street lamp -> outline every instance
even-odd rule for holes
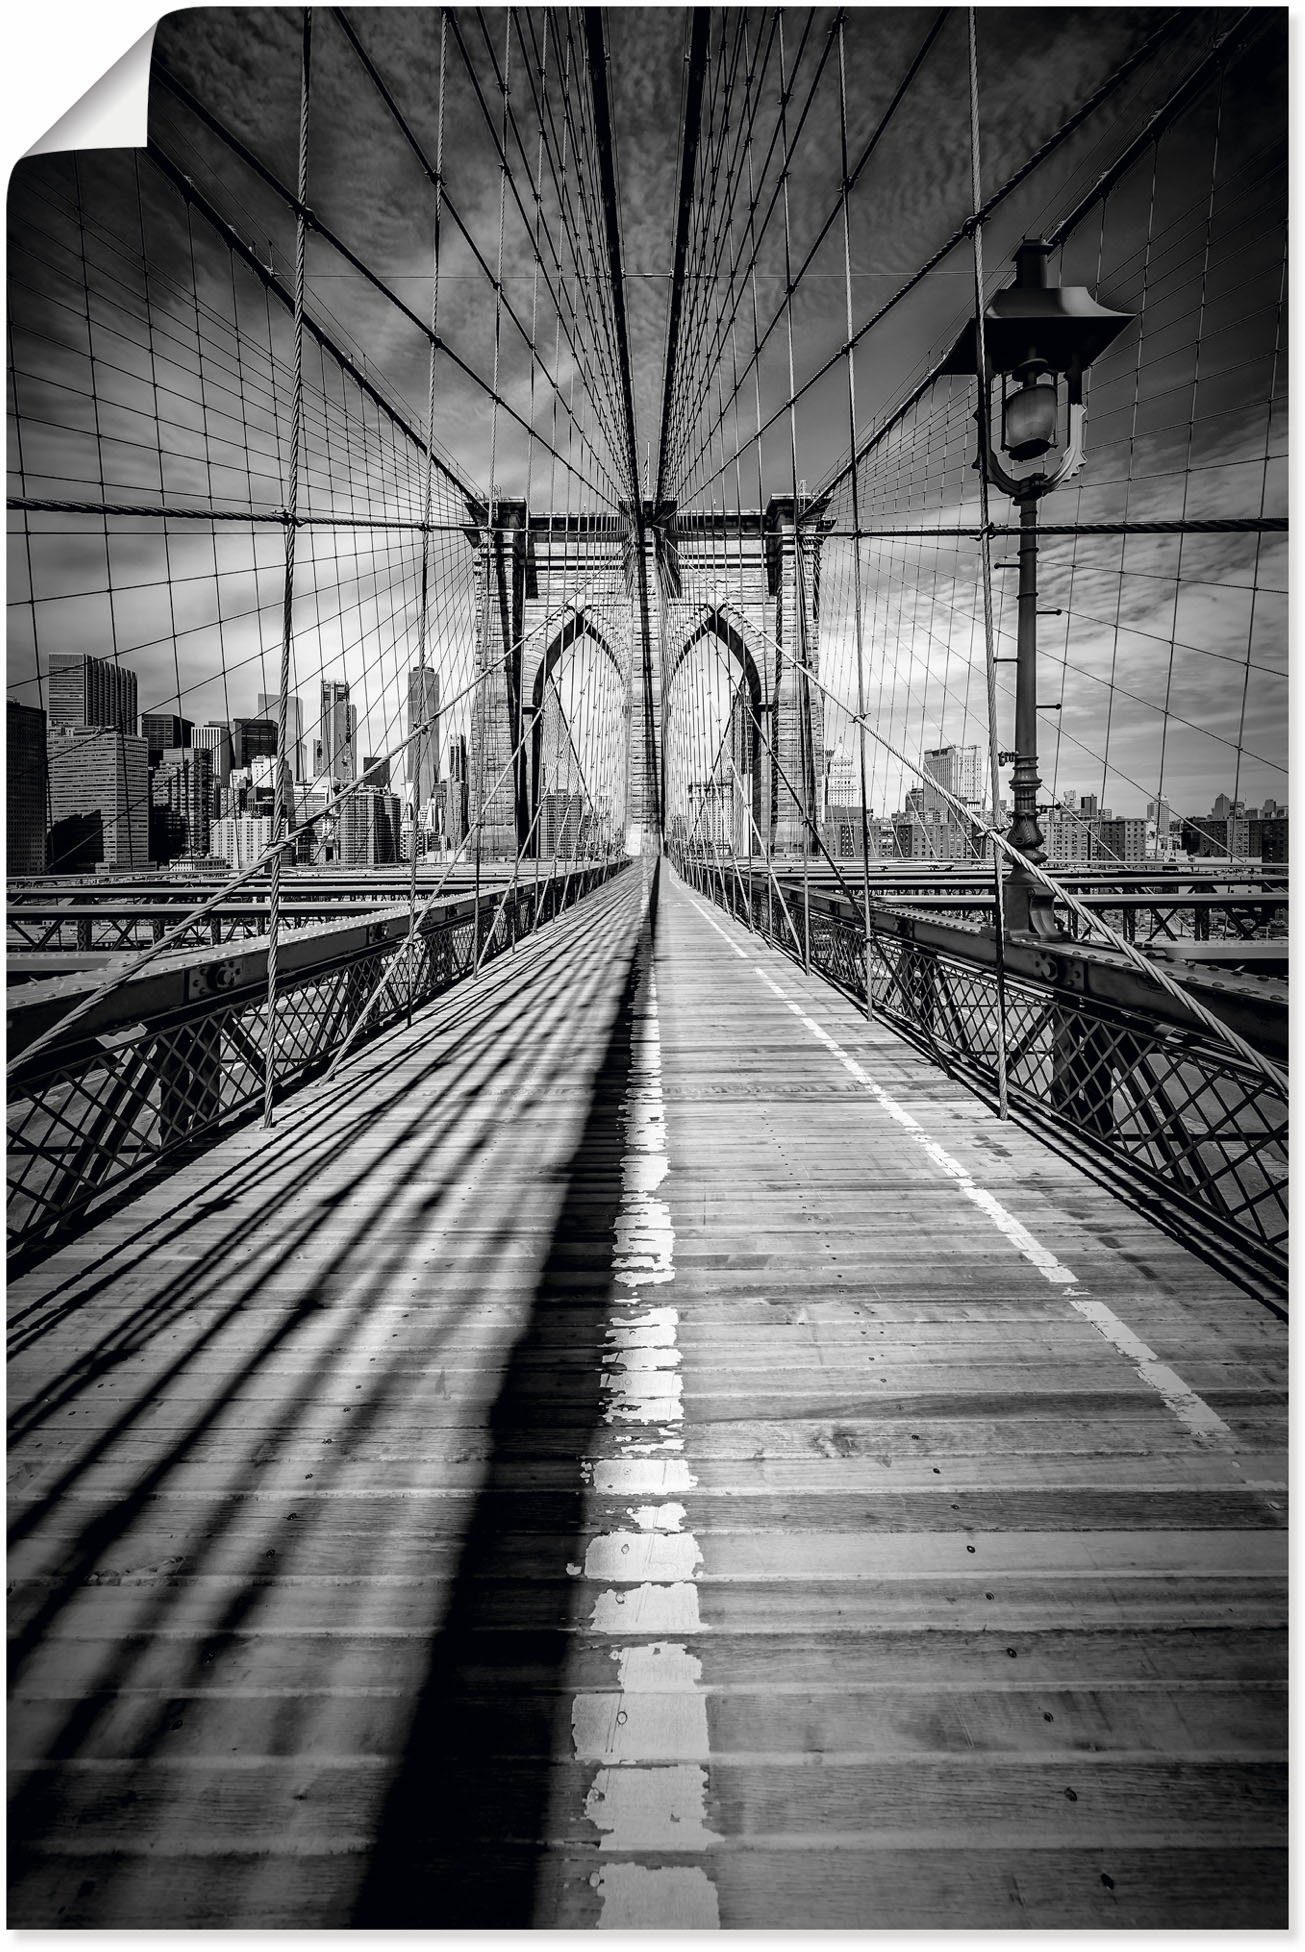
[[[978,468],[1020,508],[1018,623],[1013,788],[1014,815],[1009,839],[1025,860],[1040,865],[1045,858],[1044,838],[1038,820],[1036,578],[1038,501],[1081,469],[1084,457],[1083,375],[1134,318],[1101,305],[1085,287],[1051,284],[1047,262],[1055,246],[1027,239],[1015,251],[1015,282],[999,291],[984,312],[984,360],[989,398],[980,402]],[[1008,927],[1044,936],[1059,934],[1050,898],[1021,863],[1015,864],[1008,883],[1006,907]],[[976,324],[970,320],[943,367],[944,373],[979,375]],[[1001,449],[1016,472],[999,458],[992,441],[991,387],[1000,385]]]

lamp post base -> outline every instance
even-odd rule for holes
[[[1053,898],[1022,864],[1016,864],[1012,869],[1005,886],[1003,897],[1005,926],[1007,931],[1029,934],[1043,940],[1063,938],[1064,933],[1056,918]]]

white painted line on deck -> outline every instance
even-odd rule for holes
[[[717,1891],[703,1864],[649,1865],[637,1860],[645,1854],[699,1852],[721,1842],[706,1822],[708,1723],[700,1663],[683,1637],[701,1632],[697,1578],[702,1556],[682,1497],[697,1484],[683,1453],[678,1309],[641,1293],[673,1284],[675,1239],[670,1210],[658,1191],[669,1170],[655,978],[649,958],[639,988],[623,1117],[622,1191],[614,1252],[615,1307],[602,1366],[603,1422],[625,1446],[622,1457],[586,1461],[582,1473],[597,1496],[632,1499],[621,1524],[588,1540],[583,1566],[570,1569],[595,1585],[588,1631],[623,1639],[611,1651],[616,1687],[577,1693],[571,1706],[576,1759],[599,1764],[584,1809],[600,1838],[601,1864],[589,1880],[599,1899],[598,1927],[605,1929],[699,1929],[720,1927]],[[630,1635],[657,1636],[630,1645]]]
[[[756,958],[747,954],[691,895],[691,905],[732,950],[752,966],[758,977],[903,1130],[1012,1245],[1050,1283],[1060,1289],[1071,1306],[1131,1363],[1140,1379],[1159,1394],[1171,1412],[1200,1442],[1226,1444],[1234,1437],[1227,1423],[1106,1305],[1083,1294],[1077,1276],[988,1190],[977,1183],[966,1167],[929,1136],[917,1119],[871,1078],[865,1068],[777,984]]]

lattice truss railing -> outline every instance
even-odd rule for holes
[[[38,158],[20,165],[11,186],[9,319],[10,699],[69,721],[59,656],[73,650],[111,665],[121,684],[48,744],[48,870],[140,869],[174,843],[203,858],[215,833],[233,723],[274,724],[276,758],[257,740],[245,810],[268,817],[285,847],[223,827],[235,891],[271,886],[269,993],[273,1012],[282,862],[395,861],[406,827],[414,937],[450,873],[491,858],[512,863],[619,858],[629,809],[630,700],[636,660],[646,656],[628,570],[637,485],[619,261],[603,36],[599,17],[561,10],[350,15],[324,8],[269,10],[257,23],[221,12],[170,16],[156,38],[147,149]],[[172,728],[172,765],[148,772],[135,715]],[[210,901],[151,945],[151,955],[193,940],[210,919]],[[268,1043],[267,1114],[277,1066]]]
[[[269,1049],[267,996],[261,956],[191,964],[194,995],[173,1003],[121,992],[121,1007],[83,1034],[14,1062],[6,1116],[10,1247],[27,1250],[84,1219],[88,1209],[163,1162],[175,1163],[261,1105]],[[334,951],[325,938],[309,969],[288,969],[279,986],[272,1058],[278,1090],[313,1079],[363,1032],[372,1036],[448,991],[621,871],[620,863],[592,865],[520,883],[495,901],[467,899],[442,906],[419,931],[410,952],[404,927],[380,921],[350,933],[347,948]]]
[[[711,9],[689,37],[701,66],[682,189],[683,278],[672,314],[659,496],[716,522],[719,558],[675,595],[699,618],[739,592],[730,531],[739,511],[795,500],[805,541],[801,597],[772,598],[763,626],[788,659],[758,718],[737,651],[720,632],[677,666],[686,618],[671,611],[665,667],[668,818],[712,847],[800,850],[784,827],[782,786],[753,821],[732,715],[750,716],[807,808],[805,852],[860,857],[865,806],[870,856],[974,859],[989,852],[982,824],[1008,818],[1008,787],[992,757],[1013,743],[1015,599],[1013,507],[994,487],[990,498],[995,716],[989,710],[974,382],[937,371],[973,310],[973,215],[979,208],[986,298],[1010,281],[1012,247],[1026,234],[1053,242],[1052,274],[1137,319],[1087,375],[1087,466],[1043,503],[1039,577],[1040,754],[1053,860],[1128,859],[1137,837],[1092,823],[1092,809],[1147,823],[1151,854],[1246,855],[1249,836],[1209,817],[1222,792],[1229,809],[1284,805],[1286,661],[1285,68],[1281,20],[1215,9],[1164,18],[1119,15],[1087,32],[1067,16],[977,14],[978,205],[971,151],[966,16],[738,15]],[[974,821],[951,816],[925,775],[961,784]],[[803,750],[782,745],[786,682]]]

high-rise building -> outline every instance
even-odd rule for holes
[[[364,757],[362,776],[367,784],[380,790],[388,791],[390,787],[390,759],[387,755]]]
[[[193,727],[189,720],[173,713],[147,713],[141,715],[140,731],[147,743],[150,765],[157,765],[166,750],[188,747],[191,743]]]
[[[860,754],[839,744],[830,756],[826,777],[826,804],[829,809],[860,809],[863,803],[862,798],[860,760]]]
[[[408,736],[412,741],[417,728],[421,726],[419,768],[414,797],[416,806],[423,806],[432,798],[439,775],[439,716],[440,688],[438,672],[430,668],[412,667],[408,674]],[[410,794],[413,788],[414,746],[410,746],[407,762]]]
[[[134,672],[114,662],[81,653],[56,652],[51,655],[47,681],[48,728],[51,733],[67,728],[110,727],[129,736],[137,735],[137,680]]]
[[[335,818],[335,857],[342,866],[367,866],[391,864],[398,858],[399,808],[397,796],[362,785],[338,806]]]
[[[47,866],[48,793],[47,722],[45,711],[10,701],[7,708],[6,849],[8,875],[41,875]]]
[[[144,868],[149,862],[149,782],[148,749],[145,739],[101,728],[60,726],[49,734],[47,748],[51,824],[50,868],[66,873],[103,864],[111,868]]]
[[[233,763],[236,768],[247,768],[258,758],[275,758],[278,748],[278,727],[274,718],[234,719],[232,729]]]
[[[226,786],[229,782],[233,765],[232,740],[229,726],[223,722],[210,721],[192,730],[191,747],[209,749],[213,754],[213,778],[217,789]]]
[[[296,860],[302,864],[321,863],[334,858],[334,821],[323,815],[332,795],[325,786],[297,785],[294,790],[291,825],[297,831]]]
[[[224,817],[248,812],[275,817],[277,764],[274,756],[252,758],[247,766],[233,769],[229,784],[218,792],[219,810]],[[290,822],[296,794],[296,785],[289,777],[289,768],[287,764],[285,811]]]
[[[357,711],[350,703],[349,685],[342,681],[322,681],[320,735],[314,745],[314,775],[347,784],[355,778]]]
[[[728,851],[734,823],[734,785],[732,776],[723,768],[718,768],[714,778],[705,782],[689,781],[688,786],[690,839],[695,850],[713,853]],[[545,853],[555,852],[554,841],[560,834],[561,839],[556,851],[572,853],[586,801],[582,794],[554,793],[545,794],[541,814],[542,848]]]
[[[546,856],[566,860],[579,858],[582,851],[585,820],[585,799],[580,792],[547,792],[543,797],[541,851]],[[700,824],[696,838],[697,844],[711,848],[721,843],[724,835],[718,830],[724,807],[718,801],[714,786],[706,789],[706,800],[703,818],[710,831],[705,837]],[[691,798],[690,829],[698,815],[698,808]]]
[[[969,805],[980,805],[983,797],[978,746],[960,748],[954,745],[925,751],[923,768],[926,776],[923,805],[927,809],[945,810],[949,804],[939,787],[945,788],[954,796]]]
[[[303,779],[303,711],[301,699],[297,696],[288,696],[286,725],[287,755],[293,779],[298,782]],[[260,692],[258,696],[258,714],[261,719],[270,720],[275,727],[279,722],[279,695]]]
[[[921,824],[912,834],[913,856],[949,860],[970,859],[981,849],[975,833],[974,822],[952,804],[953,797],[977,814],[982,807],[983,799],[979,747],[952,745],[924,752],[924,784],[907,794],[907,807],[916,813]]]
[[[448,748],[448,776],[442,784],[444,831],[446,841],[456,848],[468,833],[469,802],[466,736],[460,735],[450,741]]]
[[[212,823],[209,846],[211,854],[225,861],[233,870],[252,866],[271,844],[273,825],[271,817],[249,814],[222,817]]]
[[[183,855],[205,855],[209,852],[213,801],[213,753],[207,748],[175,748],[164,753],[151,779],[150,856],[159,863]]]
[[[1079,804],[1079,810],[1084,819],[1089,819],[1097,815],[1100,811],[1099,796],[1094,794],[1084,794],[1080,795]]]

